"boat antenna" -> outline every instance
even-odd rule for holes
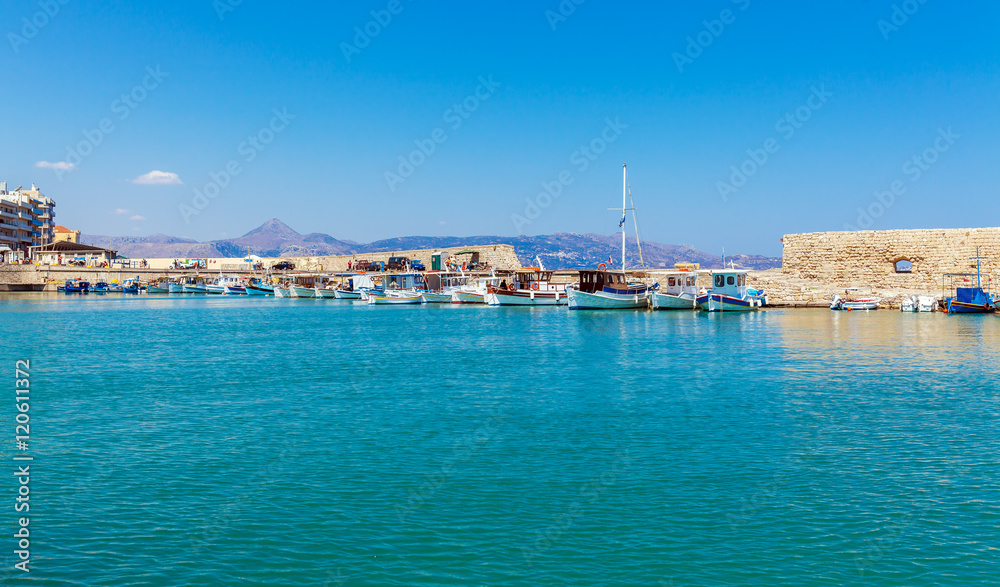
[[[628,191],[626,163],[623,163],[623,183],[622,204],[622,208],[608,208],[608,210],[620,210],[622,213],[622,217],[618,224],[621,229],[622,239],[622,270],[624,274],[626,263],[626,234],[624,225],[626,220],[626,211],[630,209],[626,207],[626,199]]]
[[[727,268],[726,267],[725,254],[725,250],[723,245],[722,250],[722,261],[723,269]]]
[[[979,251],[979,245],[976,248],[976,257],[970,257],[970,259],[975,259],[977,262],[976,266],[977,268],[977,288],[982,289],[981,277],[980,270],[980,259],[985,259],[985,257],[980,256]]]

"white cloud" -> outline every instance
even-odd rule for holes
[[[176,173],[153,170],[130,181],[135,184],[156,185],[182,184],[183,183]]]
[[[62,161],[58,162],[40,161],[35,163],[35,167],[50,169],[57,171],[71,171],[77,169],[76,165],[71,163]]]
[[[115,214],[119,215],[130,214],[131,212],[130,210],[122,208],[117,208],[112,212]]]
[[[145,217],[137,214],[130,217],[130,220],[135,221],[142,221],[146,219]]]

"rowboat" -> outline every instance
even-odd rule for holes
[[[545,306],[566,305],[568,301],[565,284],[556,284],[551,282],[553,272],[544,270],[538,267],[530,267],[517,270],[512,277],[509,285],[503,281],[498,285],[488,284],[485,299],[486,303],[491,306]]]
[[[856,290],[856,288],[848,288],[845,292],[846,299],[838,294],[834,296],[830,306],[830,310],[845,310],[849,311],[862,310],[877,310],[882,299],[877,297],[858,297],[851,292]]]
[[[900,310],[903,312],[933,312],[937,310],[938,306],[938,301],[931,296],[924,296],[912,295],[901,302]]]
[[[401,305],[420,304],[422,301],[422,294],[417,292],[401,291],[385,293],[381,292],[371,291],[368,294],[368,303],[371,305]]]
[[[747,271],[736,269],[712,270],[712,289],[704,294],[699,295],[696,301],[698,307],[706,311],[715,312],[752,311],[763,306],[763,292],[751,293],[747,285]]]

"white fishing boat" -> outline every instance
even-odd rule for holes
[[[686,271],[678,270],[664,275],[660,282],[660,288],[651,294],[651,305],[654,310],[685,309],[697,309],[697,301],[700,291],[698,281],[699,273],[695,271]]]
[[[422,294],[418,292],[408,291],[400,291],[380,292],[373,290],[368,292],[368,303],[371,305],[403,305],[418,304],[422,303]]]
[[[539,267],[528,267],[514,271],[509,284],[502,278],[500,284],[496,285],[488,284],[485,299],[488,306],[544,306],[567,305],[568,301],[565,284],[552,283],[553,271],[546,271]]]
[[[840,296],[839,294],[835,295],[830,305],[830,310],[844,310],[848,311],[861,310],[877,310],[882,298],[874,297],[861,297],[857,296],[858,288],[847,288],[845,291],[845,297]]]
[[[277,286],[276,285],[273,289],[274,296],[277,298],[287,298],[291,297],[289,289]]]
[[[184,281],[182,285],[184,294],[185,293],[203,294],[208,293],[207,285],[203,277],[198,276],[196,277],[190,277],[184,278]]]
[[[336,299],[335,290],[332,288],[318,288],[314,288],[314,297],[318,298],[327,299]]]
[[[356,291],[348,290],[339,288],[334,290],[335,298],[343,300],[362,300],[362,293],[360,290]]]
[[[737,269],[711,270],[712,280],[712,289],[697,298],[696,303],[703,311],[715,312],[752,311],[764,306],[763,292],[752,293],[747,285],[747,270]]]
[[[623,163],[623,188],[622,209],[615,209],[622,212],[622,218],[619,224],[622,230],[622,267],[620,271],[608,270],[605,263],[601,263],[596,270],[580,270],[578,276],[578,282],[567,289],[568,307],[572,310],[597,309],[639,309],[648,307],[650,294],[659,287],[630,279],[626,271],[626,233],[625,224],[627,211],[635,208],[626,208],[626,200],[628,193],[627,170]],[[639,245],[637,223],[633,212],[633,218],[636,225],[637,245]],[[641,244],[639,249],[641,261]]]
[[[146,285],[146,294],[165,294],[169,293],[169,289],[168,284],[166,280],[161,278],[161,279],[155,282],[151,282]]]
[[[467,284],[457,288],[452,291],[452,303],[467,304],[485,304],[488,285],[498,286],[501,279],[491,273],[489,276],[480,276],[470,275]]]
[[[902,301],[900,310],[903,312],[933,312],[938,310],[938,300],[931,296],[926,296],[912,295]]]
[[[170,294],[179,293],[184,293],[184,285],[178,282],[170,281],[168,284],[168,290]]]
[[[453,303],[453,293],[461,287],[467,285],[470,276],[463,273],[458,273],[446,271],[436,271],[424,273],[424,281],[425,289],[422,293],[423,303]]]

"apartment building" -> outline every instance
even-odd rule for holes
[[[0,182],[0,249],[8,248],[12,251],[27,254],[29,247],[44,245],[53,241],[55,225],[54,216],[55,201],[43,194],[33,183],[31,189],[24,189],[20,186],[13,190],[8,190],[6,182]]]

